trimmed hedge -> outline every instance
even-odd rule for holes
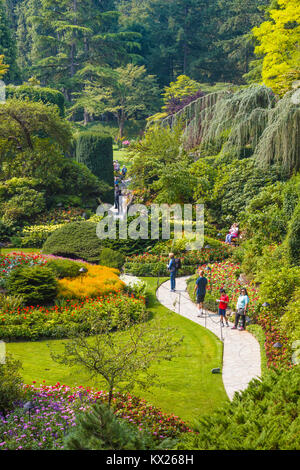
[[[79,270],[82,268],[82,264],[70,260],[56,259],[50,259],[47,263],[47,267],[50,268],[53,272],[56,278],[60,279],[65,278],[73,278],[79,276],[80,274]]]
[[[99,261],[100,265],[109,267],[117,269],[121,269],[125,261],[125,256],[121,253],[110,248],[103,248],[100,255]]]
[[[76,158],[77,162],[85,164],[92,172],[95,175],[101,180],[107,183],[112,189],[107,202],[113,202],[113,187],[114,183],[113,164],[113,138],[109,135],[102,135],[96,132],[83,132],[78,135],[76,141]]]
[[[52,270],[46,267],[40,266],[31,266],[17,269],[10,274],[7,283],[7,288],[9,293],[15,295],[21,295],[27,305],[45,304],[50,303],[56,298],[58,291],[58,284]]]
[[[12,98],[22,99],[27,98],[31,101],[35,101],[36,102],[41,101],[46,104],[50,104],[57,105],[61,116],[64,117],[65,111],[65,99],[63,94],[57,90],[51,88],[45,87],[25,85],[16,86],[12,85],[8,85],[6,88],[6,95],[7,99]]]
[[[101,251],[101,239],[98,238],[96,232],[96,223],[88,222],[73,222],[65,225],[51,234],[47,239],[43,246],[42,253],[76,259],[82,259],[91,262],[98,262]]]

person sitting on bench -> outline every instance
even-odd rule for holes
[[[239,233],[239,228],[237,224],[238,223],[234,223],[230,229],[229,232],[229,234],[227,234],[225,239],[225,243],[231,244],[232,240],[233,239],[238,237]]]

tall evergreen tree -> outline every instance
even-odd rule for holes
[[[9,69],[8,70],[5,78],[7,83],[10,82],[17,82],[19,78],[20,72],[17,65],[16,60],[16,44],[14,34],[10,27],[11,26],[7,16],[6,6],[2,0],[0,0],[0,55],[4,55],[5,63],[9,65]]]
[[[30,51],[26,58],[28,66],[28,73],[35,75],[43,83],[57,87],[64,91],[66,98],[70,100],[73,91],[80,90],[82,84],[77,80],[76,73],[88,64],[116,66],[123,62],[130,57],[130,48],[139,47],[137,42],[139,35],[135,33],[118,31],[118,13],[106,9],[113,7],[115,3],[110,0],[101,1],[91,0],[24,0],[24,10],[20,9],[18,33],[20,53],[25,45],[30,47]]]

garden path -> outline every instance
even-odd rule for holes
[[[217,337],[223,341],[223,357],[222,378],[226,392],[230,400],[232,400],[236,392],[246,389],[250,381],[261,376],[261,370],[260,347],[258,341],[251,334],[246,331],[233,330],[227,327],[221,327],[218,315],[208,311],[203,317],[197,317],[198,309],[192,300],[191,300],[187,291],[187,282],[188,277],[176,278],[176,292],[170,292],[170,281],[164,282],[157,290],[156,295],[161,304],[173,311],[212,331]],[[230,324],[230,327],[234,325]]]
[[[120,202],[120,210],[118,214],[118,210],[113,207],[109,210],[113,213],[115,219],[119,219],[117,218],[123,219],[131,202],[131,190],[128,189],[129,184],[131,180],[132,179],[126,179],[120,184],[120,188],[122,191],[122,196]]]

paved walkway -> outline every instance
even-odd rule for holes
[[[170,292],[170,281],[163,283],[158,289],[156,294],[159,301],[167,308],[193,321],[198,324],[207,328],[215,334],[220,339],[224,342],[222,376],[225,389],[230,401],[236,392],[247,388],[248,384],[253,378],[257,378],[261,376],[260,346],[255,337],[246,331],[232,330],[226,327],[221,328],[218,315],[209,312],[203,317],[197,317],[198,311],[197,307],[191,300],[186,289],[186,281],[188,277],[176,278],[176,293]]]

